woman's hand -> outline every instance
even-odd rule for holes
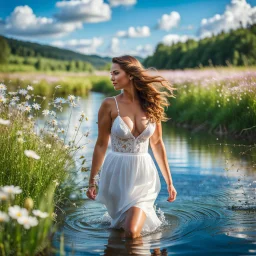
[[[95,200],[97,194],[96,191],[96,187],[92,187],[88,188],[88,189],[86,193],[87,197],[90,199]]]
[[[174,202],[172,201],[176,200],[177,191],[176,190],[173,185],[168,185],[167,187],[169,194],[169,196],[167,200],[169,202]]]

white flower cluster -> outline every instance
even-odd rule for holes
[[[15,206],[9,206],[8,210],[8,214],[5,212],[0,211],[0,223],[7,222],[9,222],[10,218],[17,221],[17,223],[21,225],[26,229],[30,229],[30,228],[38,225],[38,220],[36,217],[42,218],[46,218],[50,215],[46,212],[42,212],[39,210],[32,210],[32,212],[34,216],[29,216],[29,214],[28,210],[17,205],[13,205]],[[19,186],[9,185],[11,186],[8,186],[0,187],[0,201],[6,201],[10,199],[15,195],[21,193],[22,191]]]

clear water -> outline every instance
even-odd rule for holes
[[[77,200],[75,194],[71,200],[78,206],[65,209],[66,217],[64,225],[56,233],[53,240],[53,247],[59,248],[60,242],[60,235],[64,234],[65,251],[67,255],[199,255],[256,255],[256,171],[252,156],[250,154],[241,155],[240,152],[245,151],[246,147],[242,146],[240,142],[205,133],[195,134],[181,128],[175,128],[163,123],[163,137],[175,187],[178,193],[177,199],[172,203],[167,202],[168,194],[164,180],[159,169],[159,175],[161,179],[162,188],[155,205],[159,217],[163,222],[162,228],[151,234],[147,234],[134,240],[124,238],[122,232],[108,228],[110,223],[108,215],[104,206],[88,199],[85,195],[82,200]],[[97,113],[101,102],[104,96],[98,93],[91,93],[88,98],[81,100],[80,104],[82,107],[73,112],[71,122],[77,123],[79,113],[83,110],[87,115],[89,119],[82,128],[83,132],[89,131],[90,142],[83,153],[90,164],[93,150],[97,136]],[[83,173],[76,178],[82,181],[89,174]],[[63,120],[68,118],[69,113],[64,111],[62,115]]]

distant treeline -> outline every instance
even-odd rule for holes
[[[240,28],[236,30],[232,30],[227,33],[223,32],[217,35],[197,41],[190,39],[183,43],[181,42],[169,46],[159,43],[153,55],[145,59],[143,63],[145,67],[154,67],[160,69],[177,69],[192,68],[206,66],[227,66],[231,65],[236,66],[248,66],[256,64],[256,24],[244,28]]]
[[[0,36],[0,48],[1,46],[1,42],[5,40],[8,45],[10,49],[10,54],[12,55],[19,56],[27,58],[31,57],[35,57],[39,59],[41,58],[54,59],[64,61],[81,61],[87,63],[89,63],[96,68],[102,68],[108,64],[112,59],[108,57],[102,57],[95,55],[86,55],[76,52],[70,50],[62,49],[52,46],[29,42],[13,39],[2,36]]]

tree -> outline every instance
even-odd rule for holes
[[[0,64],[4,64],[8,63],[10,55],[10,48],[6,40],[1,36],[0,37],[0,50],[1,48],[0,53]]]

